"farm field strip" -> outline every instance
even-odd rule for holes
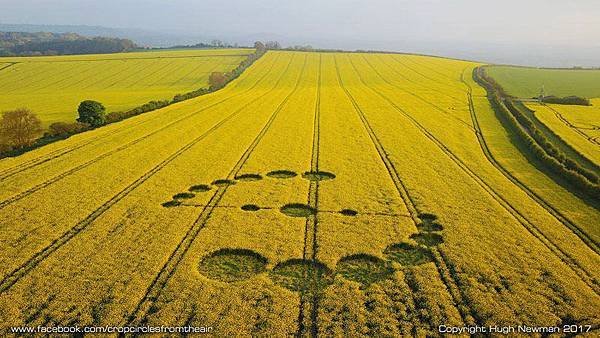
[[[229,184],[218,187],[210,199],[207,205],[198,216],[182,240],[148,288],[144,296],[134,311],[130,319],[130,323],[138,323],[144,320],[155,299],[157,299],[175,270],[187,252],[200,231],[203,229],[210,218],[212,213],[227,191]],[[273,122],[290,98],[297,90],[303,73],[306,66],[306,55],[305,57],[304,64],[293,89],[276,108],[263,128],[242,155],[225,179],[232,180],[240,173],[244,165],[252,153],[269,129]],[[279,84],[279,80],[275,85],[276,89]]]
[[[444,146],[442,145],[441,147],[440,145],[436,143],[436,145],[440,150],[444,150]],[[416,126],[417,128],[418,124],[417,126],[412,119],[408,119],[410,123]],[[460,166],[459,167],[460,169],[467,174],[469,173],[464,171],[464,167]],[[452,270],[456,271],[456,267],[452,265],[451,270]],[[446,153],[446,156],[452,159],[452,156]],[[497,309],[494,310],[498,313],[500,313],[497,311],[500,311],[498,307]],[[427,135],[425,132],[421,131],[422,134]],[[503,208],[506,206],[504,205],[499,205]],[[453,252],[451,252],[455,255],[457,252],[455,251]],[[476,179],[473,181],[478,183]],[[390,102],[390,104],[393,104],[393,102]],[[398,108],[397,105],[396,108]],[[470,290],[469,293],[471,292]],[[478,307],[480,306],[479,304]]]
[[[534,116],[560,138],[566,143],[572,147],[595,165],[597,169],[600,165],[600,109],[596,106],[587,107],[583,106],[564,106],[548,104],[538,104],[528,103],[527,107],[534,111]],[[579,117],[584,123],[571,122],[568,117],[575,118]],[[600,100],[591,100],[597,104]]]
[[[421,91],[427,92],[428,91],[434,91],[441,95],[449,98],[456,103],[463,103],[460,98],[461,92],[455,88],[449,88],[448,83],[452,83],[452,81],[443,76],[436,79],[431,76],[425,74],[423,70],[418,70],[413,66],[407,64],[407,62],[411,62],[413,58],[409,56],[403,57],[399,57],[391,56],[391,58],[379,58],[380,61],[387,66],[395,70],[398,76],[412,84],[421,87]],[[392,59],[390,60],[397,65],[395,67],[384,61],[388,59]],[[422,81],[423,78],[427,81]]]
[[[423,134],[439,147],[449,158],[475,181],[483,189],[520,223],[524,227],[543,244],[579,276],[580,279],[585,283],[598,295],[600,295],[600,287],[594,283],[594,278],[587,269],[580,265],[580,263],[567,252],[550,239],[547,235],[538,228],[539,227],[528,220],[521,212],[514,208],[511,204],[483,179],[473,171],[443,143],[407,112],[397,105],[384,94],[375,89],[372,90],[394,106],[399,113],[407,117],[415,126],[421,130]],[[379,72],[374,68],[372,68],[377,75],[383,78]],[[370,88],[363,82],[366,87]]]
[[[478,142],[477,144],[477,148],[475,148],[479,151],[481,151],[481,148]],[[526,209],[522,210],[521,209],[521,213],[525,213],[530,212]],[[422,119],[422,121],[428,122],[432,122],[431,121],[430,119]],[[371,67],[370,68],[374,70],[373,71],[377,72],[377,70],[375,68]],[[561,238],[560,242],[564,241],[564,238]],[[460,150],[466,147],[462,146],[462,148],[457,149]],[[475,158],[473,157],[469,157],[470,159]],[[494,171],[498,169],[494,168]],[[469,113],[467,109],[467,113]],[[498,186],[499,188],[502,186]],[[475,150],[474,148],[473,150]],[[575,241],[574,243],[576,243]],[[469,117],[470,119],[470,116]],[[556,222],[556,219],[555,220]]]
[[[140,136],[132,135],[137,137],[127,143],[100,154],[94,158],[69,169],[52,178],[26,189],[28,182],[31,186],[31,181],[16,184],[17,194],[11,196],[7,199],[0,202],[0,209],[23,198],[64,178],[101,160],[111,155],[126,149],[147,139],[153,137],[159,133],[169,129],[171,126],[179,124],[197,116],[197,114],[205,110],[215,107],[224,102],[239,95],[246,94],[242,92],[209,105],[193,112],[185,115],[160,126],[160,128],[156,129],[149,133],[145,133]],[[13,192],[7,187],[4,194]],[[148,120],[156,124],[157,120]],[[116,138],[122,141],[126,141],[121,138]],[[52,163],[54,168],[57,164]],[[257,81],[254,86],[259,85]],[[248,92],[252,90],[253,86]]]
[[[109,125],[95,131],[80,134],[70,137],[68,141],[57,142],[46,146],[33,152],[30,152],[15,158],[5,158],[0,161],[0,168],[9,168],[4,170],[0,171],[0,175],[4,175],[7,170],[13,171],[18,169],[26,163],[34,163],[49,156],[53,159],[57,153],[66,150],[66,153],[75,148],[91,145],[95,141],[106,137],[110,137],[114,136],[114,132],[130,129],[133,125],[150,122],[160,124],[164,120],[172,119],[171,115],[176,114],[181,110],[196,106],[199,104],[208,104],[214,99],[220,98],[220,96],[211,95],[207,95],[197,99],[187,100],[162,109],[158,112],[151,112],[143,114],[119,123]],[[238,88],[243,89],[245,81],[242,77],[240,81],[236,81],[219,91],[222,93],[235,92],[232,97],[246,94],[251,91],[254,87],[246,88],[246,92],[239,92]],[[74,139],[80,141],[75,144],[60,148],[64,143],[71,144]],[[226,101],[222,100],[208,107],[202,107],[202,109],[208,108]],[[185,115],[190,116],[200,111],[197,111],[192,114]],[[41,156],[34,157],[41,153]],[[62,156],[62,153],[56,157]]]
[[[113,205],[118,202],[124,197],[138,187],[148,179],[197,143],[204,139],[208,135],[216,130],[225,123],[252,104],[271,92],[268,91],[263,94],[254,98],[251,102],[247,102],[241,107],[222,119],[206,132],[195,138],[157,165],[133,182],[103,204],[74,227],[70,229],[40,252],[35,253],[31,259],[13,271],[0,282],[0,292],[11,286],[20,278],[32,268],[54,251],[72,238],[105,212]],[[276,89],[274,86],[271,91]],[[283,70],[281,77],[285,72]],[[286,65],[289,67],[290,63]]]
[[[597,254],[600,254],[598,244],[598,242],[592,238],[581,228],[562,213],[547,202],[540,196],[529,188],[513,175],[497,161],[488,146],[478,121],[477,116],[473,102],[473,98],[472,94],[473,90],[471,86],[464,78],[464,71],[461,80],[467,88],[467,95],[473,123],[476,129],[476,134],[482,150],[489,162],[500,172],[523,191],[531,198],[537,202],[541,207],[545,209],[557,219],[561,223],[566,227],[572,230],[574,234],[578,237],[592,250]]]
[[[417,94],[406,87],[396,85],[395,87],[401,90],[407,94],[412,96],[416,98],[422,102],[433,107],[440,112],[458,121],[465,126],[474,132],[473,126],[469,122],[465,121],[459,117],[454,115],[453,113],[443,108],[438,105],[433,103],[422,96]],[[363,56],[363,60],[368,63],[370,67],[375,68],[369,60]],[[399,74],[395,69],[394,71]],[[457,101],[456,99],[453,100]]]
[[[32,109],[42,120],[45,126],[58,121],[73,121],[76,116],[77,103],[85,99],[92,99],[102,102],[109,111],[120,111],[130,109],[152,100],[171,99],[175,94],[187,92],[207,86],[209,74],[214,71],[225,72],[236,67],[248,53],[214,54],[207,51],[192,51],[179,57],[163,57],[137,58],[125,53],[116,58],[95,59],[91,57],[68,61],[50,61],[54,60],[69,60],[67,56],[56,57],[24,58],[13,67],[0,72],[0,110],[14,109],[23,106]],[[203,57],[193,57],[199,53],[208,53]],[[171,50],[171,55],[179,52]],[[169,55],[169,51],[162,54]]]
[[[336,70],[339,83],[342,88],[351,102],[371,140],[382,162],[385,166],[390,179],[393,183],[395,187],[399,197],[403,202],[409,212],[413,225],[413,229],[416,234],[419,227],[425,220],[420,218],[424,213],[418,209],[408,190],[398,175],[397,171],[387,155],[388,153],[381,143],[371,126],[365,114],[351,93],[344,85],[336,59]],[[434,247],[432,250],[434,254],[434,262],[438,271],[440,280],[444,283],[447,291],[452,296],[453,305],[460,314],[462,323],[472,323],[473,319],[477,320],[472,324],[481,324],[474,312],[463,300],[465,296],[461,289],[457,287],[458,283],[455,276],[451,275],[448,271],[446,259],[440,253],[441,249]],[[413,272],[409,272],[405,274],[405,283],[410,286],[415,284]],[[411,290],[414,294],[418,294],[418,290],[411,288]],[[421,318],[423,323],[427,323],[426,318]],[[415,297],[413,294],[413,302],[417,303]]]
[[[217,304],[210,298],[197,298],[198,292],[212,294],[222,299],[230,300],[229,292],[222,293],[218,274],[214,276],[204,273],[202,277],[197,273],[199,257],[212,257],[211,251],[219,249],[250,249],[267,258],[271,267],[279,261],[300,256],[302,251],[301,236],[303,227],[299,219],[291,218],[279,213],[278,207],[265,207],[265,203],[285,203],[297,197],[305,195],[306,185],[301,177],[277,178],[268,176],[254,181],[243,181],[244,175],[262,175],[272,169],[290,169],[297,173],[305,169],[308,155],[304,158],[295,152],[290,153],[288,146],[306,145],[304,136],[308,135],[307,128],[297,126],[306,126],[295,122],[307,121],[303,106],[308,100],[312,101],[315,58],[311,58],[302,78],[298,77],[299,86],[283,106],[272,124],[262,137],[237,174],[230,172],[229,178],[239,177],[240,180],[229,188],[219,204],[236,205],[238,210],[218,210],[212,214],[197,237],[158,300],[160,311],[152,315],[148,320],[154,322],[170,318],[171,308],[190,307],[202,309],[211,308],[221,312],[219,323],[213,325],[220,327],[231,318],[237,317],[235,311],[224,309],[222,304]],[[262,277],[258,276],[250,284],[241,281],[227,286],[235,292],[244,290],[252,291],[247,297],[264,297],[271,300],[272,285],[264,285]],[[172,293],[179,294],[183,293],[190,294],[189,301],[174,303],[167,301]],[[255,211],[240,211],[239,206],[245,203],[253,203],[261,208]],[[203,322],[202,317],[211,317],[208,321],[213,323],[215,316],[191,312],[190,316],[195,317],[194,322],[198,321]],[[265,320],[281,321],[276,314],[263,313]],[[249,315],[237,332],[244,330],[247,322],[254,319]],[[273,306],[278,308],[283,300],[273,299]],[[280,327],[281,332],[294,333],[287,327]],[[281,317],[293,320],[292,314],[286,314]],[[194,270],[194,278],[189,280],[190,269]],[[305,147],[300,147],[298,153],[305,154]],[[287,291],[283,291],[287,300],[291,294]],[[236,330],[225,325],[222,330]],[[290,135],[285,144],[280,141]],[[206,277],[217,280],[208,283]],[[257,309],[249,309],[253,314]],[[249,288],[249,284],[257,287]]]

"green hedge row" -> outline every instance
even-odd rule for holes
[[[531,120],[516,108],[510,97],[507,96],[499,85],[485,73],[483,68],[479,67],[473,70],[473,79],[487,90],[487,96],[494,110],[504,116],[511,126],[517,133],[518,136],[533,154],[552,171],[560,176],[587,195],[597,200],[600,200],[600,188],[598,176],[594,173],[582,167],[559,150],[546,138],[542,132],[538,130]]]

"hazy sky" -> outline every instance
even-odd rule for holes
[[[306,43],[321,47],[328,47],[426,50],[447,49],[454,45],[456,49],[472,49],[475,44],[485,42],[483,49],[498,48],[511,52],[528,44],[549,46],[549,51],[564,52],[565,45],[576,48],[580,52],[600,51],[600,0],[362,0],[255,0],[251,1],[231,0],[0,0],[0,22],[5,23],[98,25],[111,27],[138,28],[153,30],[185,31],[200,36],[239,37],[267,34],[279,36],[288,43]],[[600,55],[589,55],[590,58],[600,59]]]

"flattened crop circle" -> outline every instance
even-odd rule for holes
[[[203,258],[199,265],[199,271],[208,278],[225,282],[233,282],[245,280],[266,270],[267,259],[261,255],[251,250],[245,249],[236,249],[225,248],[216,251]]]
[[[238,176],[237,177],[236,175],[235,180],[242,181],[255,181],[262,180],[263,178],[261,175],[257,174],[243,174]]]
[[[443,239],[441,235],[433,233],[418,233],[410,236],[410,238],[414,240],[418,243],[427,246],[436,246],[442,243],[443,243]]]
[[[233,185],[237,183],[233,180],[227,179],[218,179],[214,181],[213,180],[212,184],[219,187],[231,185]]]
[[[442,225],[436,222],[425,222],[417,224],[417,228],[421,231],[429,232],[436,231],[442,231],[443,229]]]
[[[212,189],[209,185],[203,184],[198,184],[200,185],[195,185],[190,187],[188,190],[191,192],[197,193],[202,192],[206,192]]]
[[[284,214],[291,217],[308,217],[317,213],[316,209],[308,205],[299,203],[290,203],[292,204],[287,204],[280,208],[280,211]]]
[[[314,285],[315,279],[318,284],[316,285],[317,291],[323,290],[328,286],[333,283],[333,272],[323,263],[300,259],[293,259],[277,264],[269,274],[274,283],[292,291],[301,292],[310,292]]]
[[[245,211],[257,211],[261,209],[259,206],[252,204],[246,204],[242,206],[241,209]]]
[[[345,216],[354,216],[358,215],[358,212],[356,210],[350,209],[343,209],[339,211],[339,213]]]
[[[308,171],[310,172],[305,172],[302,176],[302,177],[311,181],[317,181],[330,180],[335,178],[336,176],[332,173],[327,172],[323,171]]]
[[[397,262],[404,266],[420,265],[433,261],[433,257],[431,253],[428,249],[416,246],[406,243],[398,243],[390,246],[383,252],[389,259]]]
[[[191,199],[191,198],[195,197],[195,194],[188,192],[181,192],[183,193],[178,193],[172,196],[174,197],[171,197],[175,200],[187,199]]]
[[[297,173],[294,172],[289,170],[274,170],[276,171],[272,171],[266,174],[266,176],[273,178],[284,179],[292,178],[297,176]]]
[[[347,256],[343,258],[337,263],[336,272],[340,274],[346,279],[360,283],[366,286],[385,279],[393,273],[393,270],[390,265],[380,258],[366,254],[354,254],[356,255]]]
[[[180,205],[181,205],[181,201],[176,200],[173,200],[169,201],[162,203],[162,206],[166,208],[176,207]]]

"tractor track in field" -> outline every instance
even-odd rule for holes
[[[299,337],[304,335],[306,331],[305,322],[305,309],[307,301],[306,296],[306,291],[311,290],[308,295],[312,295],[310,313],[310,334],[315,337],[318,335],[318,305],[319,301],[317,292],[318,278],[317,270],[313,268],[312,282],[308,281],[307,268],[303,272],[304,286],[300,293],[299,309],[297,331],[296,335]],[[313,135],[311,155],[311,172],[319,172],[320,125],[320,115],[322,63],[322,55],[319,53],[319,63],[315,105],[314,109],[313,126]],[[318,214],[315,213],[306,218],[305,224],[304,235],[303,260],[306,261],[311,260],[314,265],[317,259],[318,245],[317,237],[318,219]],[[318,200],[319,180],[311,180],[309,184],[309,188],[307,197],[308,205],[318,211]]]
[[[270,72],[275,62],[275,60],[270,69],[249,89],[241,93],[235,94],[199,110],[195,111],[169,123],[154,131],[103,154],[98,156],[71,169],[58,175],[51,179],[36,185],[29,189],[0,202],[0,209],[32,194],[39,190],[48,186],[103,159],[140,142],[172,126],[188,119],[203,111],[220,104],[235,97],[249,92],[259,84]],[[50,158],[53,159],[61,156],[65,153]],[[38,165],[42,163],[36,163],[28,168]]]
[[[199,55],[175,56],[142,57],[120,58],[106,58],[84,59],[63,60],[53,61],[42,60],[30,61],[22,61],[17,63],[60,63],[83,62],[112,61],[126,61],[145,60],[168,59],[177,59],[198,58],[202,58],[241,57],[248,56],[252,53],[246,54],[221,54]]]
[[[582,129],[587,130],[584,128],[578,127],[573,124],[569,121],[558,111],[549,105],[545,104],[541,104],[553,111],[556,117],[564,124],[569,128],[585,139],[589,142],[596,146],[600,146],[600,142],[597,141],[597,139],[589,135],[582,131]]]
[[[0,71],[4,70],[13,66],[19,62],[11,62],[13,63],[9,63],[5,66],[1,68],[0,67]]]
[[[227,191],[229,185],[225,185],[217,188],[209,200],[207,205],[198,216],[157,274],[146,290],[144,294],[131,314],[124,319],[127,325],[139,324],[145,322],[149,311],[154,305],[159,298],[171,277],[174,273],[200,232],[206,225],[216,207]],[[307,56],[305,54],[304,64],[293,89],[285,97],[279,104],[273,112],[268,120],[259,133],[245,151],[229,173],[227,177],[232,179],[240,172],[252,153],[269,129],[276,118],[292,96],[297,90],[306,67]],[[274,87],[277,88],[280,82],[284,77],[288,70],[293,58],[291,58],[286,69],[282,73]],[[262,98],[266,93],[256,98],[256,100]]]
[[[453,96],[441,90],[433,88],[421,82],[412,80],[408,78],[401,72],[383,60],[380,54],[379,57],[382,64],[391,69],[397,74],[409,82],[419,86],[427,90],[434,91],[441,95],[445,96],[449,98],[456,103],[462,104],[463,103],[460,99]],[[427,76],[420,72],[409,66],[404,62],[400,60],[395,57],[390,58],[396,63],[405,68],[409,71],[414,73],[436,84],[440,83],[440,81]],[[446,79],[449,78],[446,76],[442,76]]]
[[[450,112],[429,101],[405,88],[397,85],[392,84],[387,80],[386,83],[394,87],[399,89],[426,104],[434,108],[438,111],[447,116],[459,122],[465,126],[470,130],[475,133],[476,131],[474,127],[467,122],[455,116]],[[363,54],[362,56],[363,60],[368,64],[370,68],[375,69],[371,62],[367,60],[367,59]],[[351,58],[348,58],[354,69],[355,66]]]
[[[385,100],[399,113],[406,118],[425,136],[433,143],[466,174],[491,197],[534,237],[577,275],[581,281],[589,287],[596,295],[600,295],[600,287],[591,275],[572,257],[553,242],[535,225],[528,220],[521,212],[516,209],[503,197],[474,172],[457,156],[446,146],[420,123],[386,96],[377,90],[367,85],[359,75],[364,86],[368,88]],[[378,76],[387,83],[390,84],[377,70],[371,67]],[[355,67],[355,71],[359,74],[358,72]]]
[[[0,182],[5,180],[8,178],[47,162],[77,150],[105,137],[113,136],[150,121],[141,121],[118,130],[113,133],[109,132],[96,136],[88,140],[83,141],[71,147],[67,147],[55,150],[45,155],[21,163],[13,167],[0,171]]]
[[[486,141],[480,126],[474,106],[472,96],[472,87],[464,78],[464,70],[461,76],[461,80],[466,87],[470,113],[476,130],[477,139],[484,154],[487,160],[500,172],[515,185],[521,189],[525,193],[541,207],[544,209],[558,221],[568,228],[596,254],[600,254],[599,244],[593,239],[588,236],[585,232],[558,210],[552,206],[536,193],[530,189],[522,182],[512,174],[495,159]]]
[[[50,156],[52,160],[63,155],[57,156],[53,156],[61,151],[66,149],[69,150],[65,153],[71,152],[73,147],[64,147],[64,148],[56,150],[48,154],[43,155],[37,158],[29,160],[16,166],[0,171],[0,182],[5,178],[4,176],[7,172],[12,171],[16,169],[21,167],[26,164],[28,165],[41,160],[43,157]],[[89,140],[85,140],[80,143],[81,147],[77,145],[73,146],[80,148],[93,142],[104,137],[109,136],[110,132],[109,132],[96,136]],[[263,80],[266,75],[271,71],[277,59],[275,59],[266,73],[257,82],[257,83]],[[244,94],[248,92],[256,86],[254,86],[249,89],[240,93],[231,96],[227,98],[227,100]],[[195,114],[202,111],[202,110],[210,108],[217,104],[224,102],[225,101],[220,101],[214,105],[210,105],[204,108],[189,115]],[[140,124],[150,122],[149,120],[138,123]],[[48,162],[45,159],[44,162]],[[29,170],[29,167],[25,168]],[[126,127],[127,129],[130,127]]]
[[[419,212],[413,199],[410,195],[404,183],[400,177],[393,163],[389,158],[387,152],[372,128],[362,109],[358,104],[353,96],[343,84],[336,59],[334,59],[339,83],[354,108],[370,138],[396,189],[408,210],[416,230],[420,221],[419,216]],[[456,278],[448,273],[446,261],[441,259],[440,250],[436,248],[431,248],[434,253],[434,262],[440,275],[440,279],[447,289],[460,316],[463,323],[467,324],[467,318],[471,317],[477,320],[477,324],[481,324],[474,310],[465,303],[466,298],[464,292],[458,286]],[[408,282],[407,283],[408,288],[413,291]]]
[[[217,123],[211,128],[181,148],[126,187],[103,204],[81,221],[43,249],[35,254],[28,260],[3,278],[0,282],[0,294],[5,292],[51,254],[57,250],[86,228],[99,217],[143,183],[196,144],[217,130],[224,124],[252,104],[277,89],[276,86],[270,90],[243,105],[238,109]]]

